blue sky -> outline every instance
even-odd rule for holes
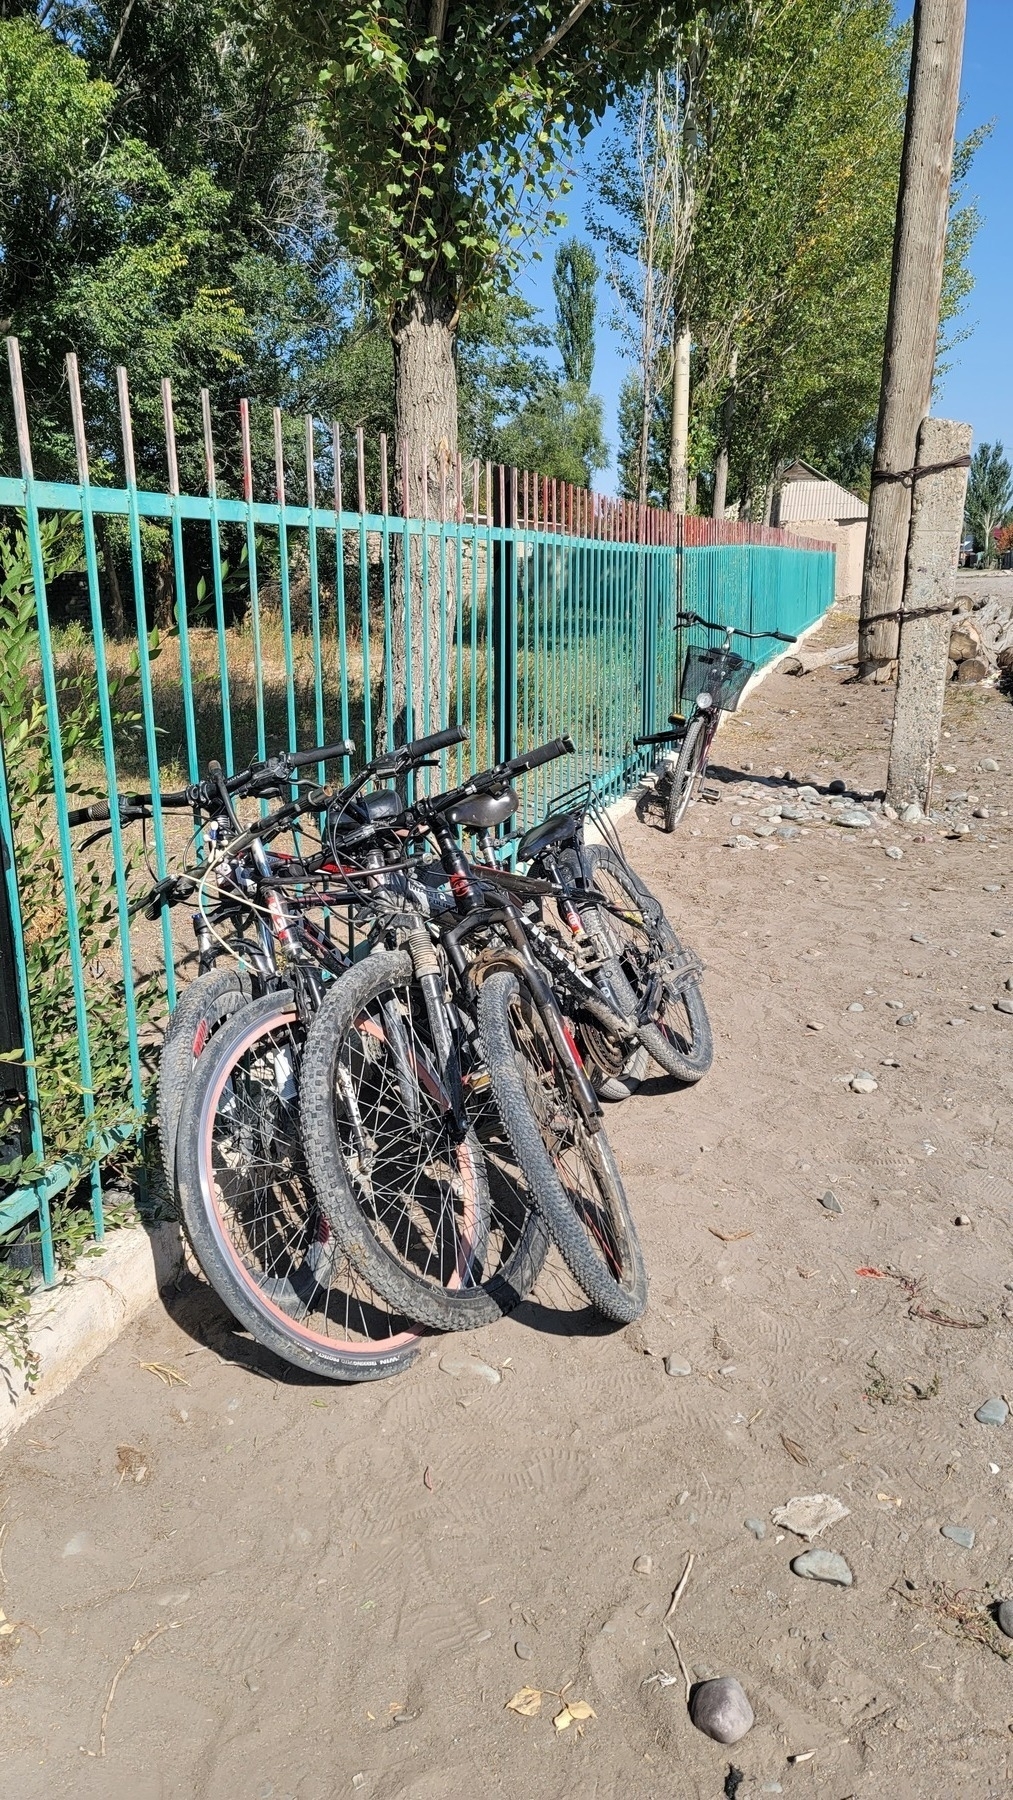
[[[976,442],[1002,440],[1013,449],[1013,189],[1013,100],[1009,73],[1013,62],[1013,0],[968,0],[962,91],[961,133],[989,120],[994,122],[993,134],[977,154],[967,192],[977,198],[983,222],[970,259],[976,284],[960,322],[972,335],[952,351],[949,370],[937,396],[935,412],[972,423]],[[626,369],[623,342],[609,320],[615,309],[614,298],[604,278],[599,285],[599,339],[593,387],[605,400],[606,432],[615,455],[617,395]],[[575,190],[567,201],[568,232],[586,233],[588,176],[609,128],[607,123],[587,143],[576,174]],[[543,261],[530,263],[519,285],[551,325],[554,315],[551,275],[554,238],[543,243]],[[604,492],[614,490],[614,465],[597,479]],[[897,16],[909,16],[911,5],[900,4]]]

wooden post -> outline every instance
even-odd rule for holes
[[[887,801],[899,810],[914,802],[924,811],[929,808],[944,698],[952,609],[961,536],[972,430],[971,426],[946,420],[925,419],[919,434],[900,626],[897,682],[886,794]]]
[[[891,288],[866,543],[860,630],[860,674],[863,679],[888,678],[898,645],[898,624],[911,503],[911,487],[895,477],[914,466],[919,427],[929,410],[935,361],[966,6],[966,0],[916,0],[906,121],[894,241]]]
[[[677,337],[674,358],[669,480],[669,509],[681,513],[686,511],[688,484],[688,456],[691,336],[688,329],[681,329]]]

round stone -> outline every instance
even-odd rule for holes
[[[852,1077],[849,1085],[853,1092],[863,1094],[870,1094],[878,1090],[878,1083],[869,1071],[860,1070]]]
[[[899,846],[887,846],[885,852],[886,856],[893,860],[899,860],[903,858],[904,852]]]
[[[1001,1426],[1005,1424],[1009,1414],[1009,1408],[1005,1400],[1000,1397],[994,1397],[985,1401],[976,1411],[974,1416],[977,1421],[983,1424],[993,1426]]]
[[[515,1653],[520,1660],[527,1660],[531,1659],[533,1655],[533,1651],[530,1645],[522,1639],[518,1638],[515,1642],[514,1647]]]
[[[847,1009],[849,1012],[856,1013],[862,1013],[865,1009],[863,1004],[859,1002],[855,1002],[850,1004]]]
[[[835,778],[828,783],[827,789],[828,793],[836,795],[843,795],[847,791],[845,782],[839,778]]]
[[[653,1568],[653,1559],[648,1555],[640,1555],[633,1561],[633,1572],[642,1575],[647,1576],[651,1575]]]
[[[754,1714],[744,1689],[735,1677],[727,1676],[701,1682],[692,1696],[690,1712],[692,1720],[697,1729],[721,1744],[734,1744],[746,1735],[754,1723]]]
[[[745,1528],[752,1533],[757,1540],[762,1540],[765,1535],[766,1526],[764,1521],[754,1517],[747,1517],[744,1521]]]
[[[845,1559],[837,1553],[824,1549],[812,1549],[792,1559],[790,1566],[793,1572],[805,1579],[816,1580],[844,1587],[852,1586],[853,1574]]]
[[[975,1540],[975,1533],[972,1527],[958,1524],[945,1524],[941,1529],[941,1535],[961,1547],[969,1550],[973,1548]]]
[[[996,1620],[1001,1631],[1008,1637],[1013,1638],[1013,1600],[1008,1599],[999,1603],[996,1612]]]
[[[1007,1014],[1013,1014],[1013,997],[999,999],[996,1003],[996,1009],[1002,1013]]]
[[[843,827],[854,829],[871,827],[873,820],[871,815],[865,809],[857,807],[840,809],[835,815],[837,824]]]

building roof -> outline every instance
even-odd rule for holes
[[[865,519],[868,515],[867,503],[838,483],[821,475],[806,464],[798,462],[785,471],[780,490],[775,501],[775,523],[782,525],[789,521],[833,521],[841,522]]]

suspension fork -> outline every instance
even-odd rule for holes
[[[439,1073],[444,1083],[456,1132],[463,1137],[470,1128],[458,1053],[450,1023],[443,969],[437,952],[424,926],[420,924],[407,933],[406,946],[412,959],[415,975],[423,995]]]

